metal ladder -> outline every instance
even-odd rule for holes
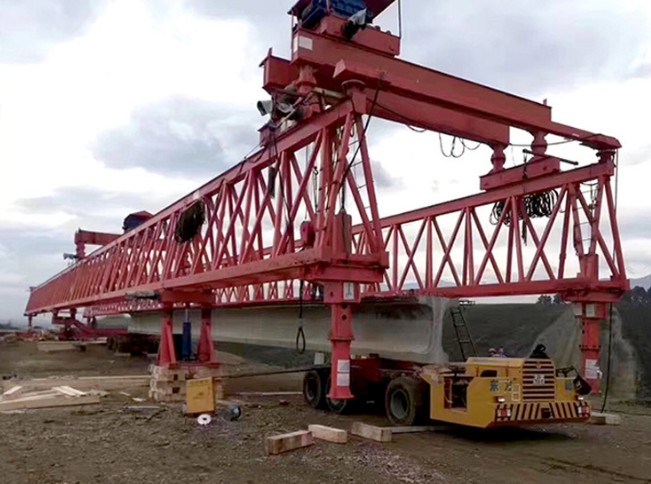
[[[450,308],[450,312],[453,325],[463,361],[464,361],[469,357],[477,356],[476,348],[469,331],[467,325],[464,315],[463,305]]]

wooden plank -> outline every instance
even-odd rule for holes
[[[432,426],[397,426],[395,427],[389,427],[392,433],[392,434],[413,433],[424,432],[435,431],[440,427]]]
[[[1,400],[5,400],[12,399],[16,398],[23,393],[23,387],[18,385],[19,386],[14,386],[9,389],[2,394],[0,398]]]
[[[73,388],[69,386],[61,386],[53,387],[53,390],[55,390],[66,395],[71,396],[82,396],[86,394],[86,393]]]
[[[79,346],[98,345],[106,345],[107,343],[107,337],[103,337],[95,340],[81,341],[77,341],[73,342],[73,345],[79,347]]]
[[[4,402],[0,402],[0,411],[5,411],[27,409],[49,408],[53,407],[74,406],[100,403],[100,396],[89,395],[74,397],[69,397],[60,395],[52,396],[43,395],[35,397]]]
[[[73,342],[65,341],[45,341],[43,342],[37,342],[37,348],[39,351],[48,352],[68,351],[78,349]]]
[[[392,433],[389,427],[380,427],[367,424],[360,422],[354,422],[351,427],[350,433],[357,436],[368,439],[380,442],[392,442]]]
[[[337,443],[347,443],[348,439],[348,434],[346,430],[331,427],[315,424],[308,425],[308,429],[312,434],[314,438],[330,442]]]
[[[266,440],[266,451],[268,455],[275,455],[308,446],[313,445],[314,442],[312,434],[310,431],[303,430],[290,433],[268,437]]]
[[[119,375],[117,376],[106,376],[53,378],[44,378],[25,380],[8,380],[3,382],[3,389],[7,390],[16,385],[21,385],[25,391],[46,389],[50,389],[55,386],[68,386],[83,391],[94,389],[111,390],[123,390],[129,388],[149,387],[151,375]]]

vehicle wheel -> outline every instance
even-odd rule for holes
[[[311,407],[317,409],[321,409],[325,407],[325,388],[323,374],[320,372],[312,370],[306,373],[303,380],[303,394],[305,402]]]
[[[330,411],[337,414],[341,414],[350,413],[353,409],[355,400],[353,399],[347,400],[331,399],[326,396],[330,393],[331,379],[330,375],[328,375],[327,380],[325,396],[325,399],[327,407]]]
[[[387,417],[393,425],[409,426],[425,420],[428,414],[428,387],[426,383],[414,377],[399,377],[392,380],[387,387],[385,395],[385,409]]]

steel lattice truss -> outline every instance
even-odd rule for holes
[[[280,136],[265,150],[254,155],[166,210],[144,225],[98,250],[46,283],[32,290],[27,312],[49,311],[119,300],[130,294],[168,290],[185,290],[202,291],[218,289],[217,300],[232,297],[236,287],[253,279],[261,283],[281,281],[289,277],[310,280],[346,280],[346,273],[356,271],[350,280],[371,281],[378,279],[386,259],[379,236],[381,230],[370,163],[360,114],[354,112],[352,102],[345,102],[298,129],[292,137]],[[198,200],[204,203],[206,221],[199,234],[187,243],[176,243],[174,229],[185,210]],[[342,185],[354,208],[348,211],[362,222],[355,230],[365,232],[368,242],[357,250],[342,252],[346,227],[351,230],[348,218],[340,215]],[[252,297],[257,301],[280,296],[278,288],[276,283],[269,288],[259,285]],[[305,221],[313,225],[315,233],[310,245],[296,239]],[[356,171],[362,176],[353,177],[351,148],[358,150],[361,154]],[[297,161],[297,153],[308,153],[306,163]],[[284,290],[282,297],[292,297]]]

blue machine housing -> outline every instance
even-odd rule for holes
[[[334,13],[347,18],[364,9],[367,9],[367,22],[372,22],[373,14],[364,0],[330,0],[330,7]],[[316,27],[323,17],[327,16],[327,0],[312,0],[309,6],[304,9],[301,16],[302,22],[302,27],[310,29]]]

